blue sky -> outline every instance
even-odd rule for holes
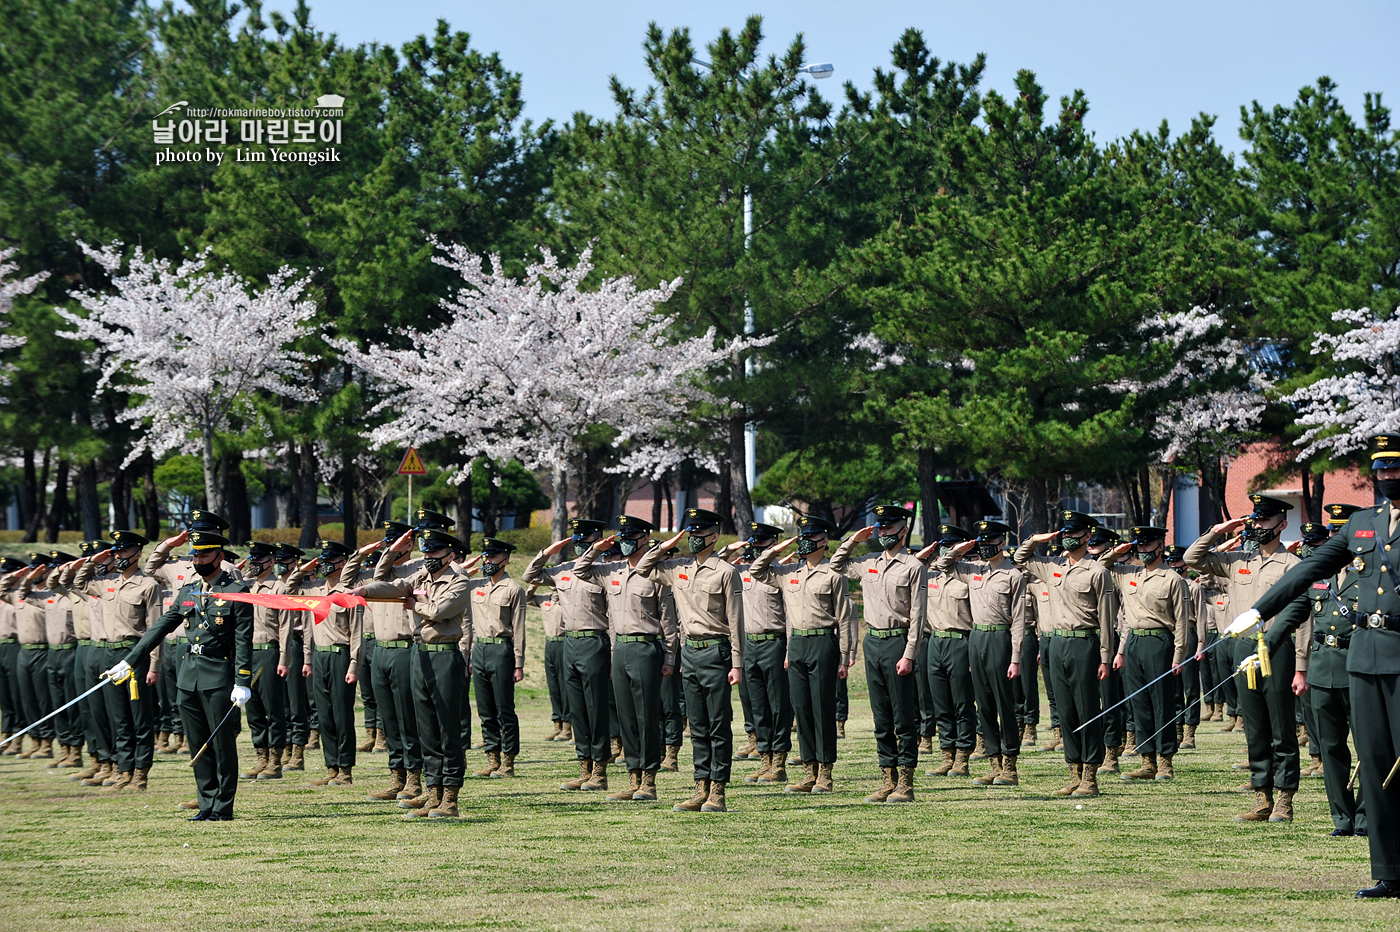
[[[778,2],[712,0],[704,4],[629,0],[600,3],[525,1],[492,4],[435,0],[312,0],[313,23],[351,45],[372,41],[397,45],[417,34],[432,31],[438,17],[471,34],[474,47],[500,52],[507,67],[522,73],[527,118],[564,120],[577,110],[611,117],[608,77],[613,74],[636,88],[647,83],[640,46],[648,23],[654,20],[667,29],[686,26],[701,47],[726,26],[736,30],[752,12],[764,16],[766,52],[781,52],[799,31],[804,35],[811,60],[834,62],[837,76],[820,84],[825,97],[839,99],[842,80],[868,88],[873,68],[888,65],[890,47],[905,27],[917,26],[940,58],[967,62],[978,52],[988,53],[987,87],[1006,90],[1018,68],[1033,69],[1053,99],[1082,87],[1090,100],[1089,126],[1101,142],[1168,120],[1177,133],[1200,111],[1218,115],[1217,134],[1229,151],[1239,151],[1238,107],[1255,99],[1268,106],[1293,101],[1298,88],[1325,74],[1337,82],[1345,107],[1359,117],[1364,91],[1384,91],[1391,106],[1400,105],[1400,3],[1354,0],[1257,2],[1253,0],[1175,0],[1171,3],[1113,2],[899,2],[895,0]],[[289,10],[292,0],[267,0],[267,9]]]

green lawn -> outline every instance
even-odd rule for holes
[[[1244,825],[1231,820],[1248,802],[1230,765],[1240,758],[1243,738],[1206,725],[1199,750],[1179,755],[1175,783],[1138,786],[1105,779],[1105,796],[1081,804],[1048,796],[1068,773],[1058,752],[1022,755],[1022,787],[983,789],[957,778],[920,777],[915,805],[876,807],[860,803],[878,780],[863,682],[853,680],[853,715],[836,770],[837,794],[814,800],[735,782],[725,815],[680,814],[669,810],[691,788],[687,772],[661,775],[659,804],[608,804],[595,795],[560,792],[557,781],[577,772],[571,747],[542,742],[549,720],[536,635],[521,699],[524,745],[515,781],[468,781],[461,822],[403,822],[397,807],[364,799],[387,780],[383,755],[361,755],[354,788],[313,789],[303,784],[320,766],[274,783],[243,783],[234,823],[188,823],[174,804],[193,795],[187,760],[158,756],[149,792],[111,797],[81,788],[38,763],[0,757],[0,929],[525,929],[1054,929],[1394,929],[1400,926],[1400,904],[1352,899],[1369,874],[1364,839],[1331,839],[1321,780],[1306,780],[1293,825]],[[758,765],[736,761],[736,778]]]

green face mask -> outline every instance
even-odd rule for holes
[[[290,568],[288,564],[284,563],[274,563],[274,571],[277,575],[282,576],[288,573]]]
[[[1306,558],[1316,549],[1314,545],[1304,543],[1299,545],[1298,550],[1298,556],[1301,558]]]
[[[691,554],[697,554],[705,550],[708,545],[707,537],[699,535],[690,535],[687,539],[687,545],[688,549]]]

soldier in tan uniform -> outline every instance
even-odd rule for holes
[[[1123,672],[1126,691],[1137,694],[1130,702],[1143,766],[1121,776],[1128,781],[1167,780],[1174,778],[1173,759],[1178,749],[1175,723],[1180,711],[1179,685],[1171,678],[1161,679],[1169,670],[1179,677],[1187,660],[1192,656],[1188,637],[1191,627],[1191,593],[1184,579],[1164,561],[1166,529],[1142,526],[1131,528],[1132,540],[1113,549],[1116,558],[1131,552],[1138,565],[1114,563],[1108,567],[1123,610],[1124,628],[1113,666]]]
[[[913,770],[917,763],[918,719],[917,687],[913,677],[920,639],[927,617],[927,569],[906,550],[913,513],[897,505],[879,505],[874,508],[877,524],[860,530],[838,547],[830,562],[834,570],[861,584],[866,628],[864,649],[867,683],[874,723],[879,766],[887,773],[893,767],[898,773],[898,785],[885,801],[908,802],[914,801]],[[878,534],[879,551],[854,559],[851,555],[856,546]]]
[[[52,710],[48,688],[48,647],[43,598],[51,593],[42,589],[42,581],[49,569],[48,554],[31,553],[29,569],[20,576],[19,585],[5,595],[15,610],[17,636],[20,652],[17,664],[18,689],[26,723],[40,722],[28,734],[33,744],[29,751],[18,754],[21,759],[54,759],[52,747],[56,733],[54,720],[38,722]],[[36,598],[36,581],[40,587]]]
[[[739,683],[746,645],[740,572],[714,553],[719,534],[720,516],[708,510],[690,508],[685,511],[685,530],[660,546],[649,550],[636,565],[638,574],[669,586],[675,598],[683,642],[681,657],[687,711],[690,719],[696,788],[694,796],[672,807],[677,811],[726,812],[726,786],[730,778],[733,753],[731,687]],[[684,542],[691,556],[663,561],[665,551]]]
[[[61,708],[79,696],[76,664],[78,640],[73,608],[67,592],[58,590],[63,569],[78,558],[56,549],[49,554],[51,562],[44,585],[47,594],[44,599],[45,631],[49,647],[48,682],[50,708]],[[56,738],[60,746],[60,752],[47,768],[81,768],[84,735],[81,707],[74,705],[59,713],[55,719]]]
[[[1248,747],[1251,783],[1255,790],[1255,806],[1236,818],[1241,821],[1292,822],[1294,796],[1299,786],[1300,770],[1298,736],[1295,727],[1294,699],[1307,691],[1306,675],[1311,651],[1312,621],[1310,613],[1291,639],[1282,639],[1269,657],[1273,676],[1259,676],[1252,690],[1244,673],[1237,674],[1236,684]],[[1251,606],[1300,561],[1283,547],[1279,537],[1287,524],[1286,513],[1293,507],[1287,502],[1257,493],[1250,496],[1254,509],[1250,516],[1217,524],[1188,548],[1184,561],[1191,567],[1226,581],[1232,605]],[[1224,536],[1243,526],[1249,539],[1259,544],[1257,551],[1222,553],[1211,548]],[[1257,651],[1259,641],[1239,637],[1234,644],[1236,665]],[[1277,619],[1268,617],[1260,626],[1261,636],[1268,633]]]
[[[1055,640],[1049,660],[1041,656],[1057,701],[1065,759],[1071,771],[1071,782],[1053,793],[1057,796],[1099,796],[1097,770],[1105,755],[1103,719],[1097,717],[1102,710],[1099,683],[1108,677],[1112,657],[1113,629],[1117,614],[1115,591],[1107,569],[1087,553],[1087,540],[1096,523],[1086,514],[1064,510],[1060,531],[1035,535],[1021,544],[1013,555],[1015,564],[1048,586],[1051,635]],[[1059,538],[1063,557],[1036,556],[1037,545]],[[1088,721],[1082,732],[1075,730]]]
[[[0,742],[22,730],[28,723],[23,711],[19,690],[17,665],[20,652],[16,627],[16,613],[14,607],[6,596],[19,585],[19,575],[29,569],[26,563],[6,556],[0,563]],[[0,755],[13,756],[22,753],[23,738],[5,744],[0,750]]]
[[[567,709],[567,690],[565,684],[564,653],[565,629],[562,608],[552,591],[538,592],[538,585],[530,585],[527,590],[528,601],[540,609],[545,638],[544,651],[544,668],[551,709],[552,732],[543,739],[547,742],[562,741],[572,741],[572,729]]]
[[[975,524],[976,537],[945,550],[934,563],[933,570],[949,581],[957,580],[968,588],[972,622],[968,652],[974,693],[991,770],[973,780],[976,785],[1019,786],[1017,763],[1022,737],[1018,723],[1014,685],[1021,676],[1022,648],[1026,630],[1027,582],[1025,574],[1006,557],[1004,550],[1011,528],[999,522],[983,520]],[[959,559],[975,550],[979,562],[967,562]],[[945,751],[944,764],[949,763],[949,756]]]
[[[526,646],[524,590],[508,574],[507,565],[516,545],[488,536],[482,543],[482,577],[471,580],[471,626],[472,630],[471,673],[477,701],[487,762],[484,768],[474,773],[476,777],[506,778],[515,777],[514,764],[520,745],[519,721],[515,708],[515,685],[523,680]]]
[[[968,764],[975,747],[985,757],[987,753],[985,738],[977,733],[977,720],[969,647],[973,624],[969,585],[959,575],[934,567],[927,575],[928,606],[926,636],[930,641],[924,653],[926,667],[918,672],[928,681],[928,690],[939,737],[940,749],[946,759],[951,758],[954,764],[943,774],[969,776]],[[939,528],[940,538],[914,556],[927,566],[937,553],[949,553],[960,544],[975,541],[974,535],[956,525],[942,524]]]
[[[49,587],[67,598],[70,604],[77,641],[74,664],[77,691],[84,692],[96,684],[102,669],[96,665],[103,658],[94,655],[94,648],[106,641],[105,628],[101,623],[100,601],[72,587],[78,567],[77,561],[72,561],[50,576]],[[90,756],[89,767],[70,776],[71,780],[84,781],[96,776],[112,759],[110,724],[107,718],[102,697],[94,693],[80,703],[81,722]],[[110,547],[104,540],[83,541],[80,551],[84,557],[90,557]]]
[[[277,672],[284,685],[288,724],[289,752],[284,755],[283,767],[287,770],[303,771],[305,767],[304,755],[308,748],[319,749],[313,705],[311,701],[309,680],[313,654],[312,639],[304,630],[312,622],[311,612],[284,609],[279,624],[280,661]],[[297,594],[305,583],[306,572],[300,566],[306,552],[289,544],[278,544],[275,555],[274,570],[280,585],[277,591],[281,594]]]
[[[353,767],[356,761],[354,718],[355,685],[358,681],[360,653],[362,649],[363,609],[334,606],[322,623],[312,625],[312,661],[309,673],[313,700],[317,708],[326,774],[307,783],[313,786],[353,786]],[[342,574],[354,578],[364,557],[339,541],[321,540],[321,554],[316,559],[303,564],[302,571],[308,573],[314,568],[321,579],[304,587],[301,594],[322,596],[351,590],[343,583]]]

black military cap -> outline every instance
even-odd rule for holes
[[[415,511],[416,529],[427,529],[431,528],[442,529],[451,529],[455,527],[455,521],[444,514],[425,508],[420,508]]]
[[[1253,507],[1252,518],[1266,518],[1292,510],[1292,503],[1258,493],[1253,493],[1249,497]]]
[[[107,541],[99,539],[94,540],[85,541],[80,544],[80,552],[84,557],[93,556],[109,549],[113,546]]]
[[[8,574],[28,568],[28,564],[21,560],[10,557],[4,557],[0,562],[0,573]]]
[[[1371,468],[1375,470],[1400,467],[1400,434],[1391,433],[1376,434],[1372,439]]]
[[[1132,543],[1150,543],[1159,540],[1164,540],[1167,534],[1167,529],[1153,526],[1135,526],[1131,528],[1131,535]]]
[[[1062,525],[1059,533],[1070,533],[1098,527],[1098,522],[1086,514],[1070,510],[1064,510],[1060,514]]]
[[[48,553],[32,552],[28,553],[30,567],[49,565],[52,561],[51,557]]]
[[[467,549],[465,544],[455,536],[440,528],[419,529],[419,547],[424,553],[431,551],[445,548],[460,553],[465,553]]]
[[[295,563],[301,558],[305,556],[305,552],[299,548],[286,543],[281,543],[277,545],[275,556],[276,562],[287,563]]]
[[[1186,551],[1185,547],[1178,545],[1168,545],[1164,551],[1164,556],[1168,562],[1173,562],[1184,561]]]
[[[1311,545],[1317,545],[1325,542],[1330,536],[1330,530],[1327,525],[1315,523],[1305,523],[1300,526],[1300,531],[1303,543]]]
[[[589,536],[594,533],[599,533],[607,529],[607,524],[600,520],[581,518],[572,518],[569,522],[570,529],[575,537]]]
[[[347,557],[355,551],[342,542],[327,539],[323,539],[319,543],[321,550],[320,559],[329,559],[339,557]]]
[[[939,543],[953,543],[975,539],[973,535],[965,529],[959,526],[948,524],[941,524],[939,527]]]
[[[482,542],[481,552],[483,555],[500,554],[508,554],[517,550],[516,545],[497,538],[485,537]]]
[[[189,541],[194,551],[199,552],[226,547],[230,542],[226,537],[213,531],[197,530],[189,533]]]
[[[719,525],[722,521],[721,516],[712,511],[696,508],[688,508],[685,512],[685,529],[690,530],[707,528]]]
[[[876,517],[877,524],[893,524],[903,520],[911,520],[914,516],[913,512],[901,506],[893,504],[882,504],[874,507],[873,512]]]
[[[1086,543],[1090,545],[1117,544],[1121,542],[1121,536],[1116,530],[1100,525],[1095,525],[1092,529]]]
[[[802,536],[834,536],[839,532],[835,524],[821,517],[809,515],[802,515],[797,518],[797,525]]]
[[[275,557],[277,551],[277,547],[269,542],[259,541],[249,541],[246,545],[249,551],[249,557],[260,560]]]
[[[1338,503],[1323,506],[1323,511],[1327,514],[1329,525],[1339,525],[1346,522],[1356,511],[1361,510],[1360,506]]]
[[[980,520],[974,524],[974,528],[980,537],[990,537],[1003,536],[1012,533],[1012,528],[1001,522],[985,520]]]
[[[203,531],[221,532],[230,529],[229,522],[217,514],[206,510],[193,510],[191,514],[188,529],[192,531],[198,530]]]
[[[633,532],[650,533],[656,530],[655,526],[648,521],[637,517],[624,514],[617,517],[618,528],[622,531],[627,532]]]
[[[53,563],[58,564],[71,562],[79,558],[62,551],[54,550],[49,554]]]
[[[754,521],[749,522],[750,538],[755,540],[777,539],[782,533],[781,528],[767,524]]]
[[[140,534],[130,530],[121,529],[111,531],[112,542],[111,549],[116,550],[134,547],[143,547],[149,544],[149,540]]]
[[[391,543],[395,541],[404,534],[412,530],[413,527],[405,523],[389,520],[384,520],[380,526],[383,531],[383,538],[386,543]]]

